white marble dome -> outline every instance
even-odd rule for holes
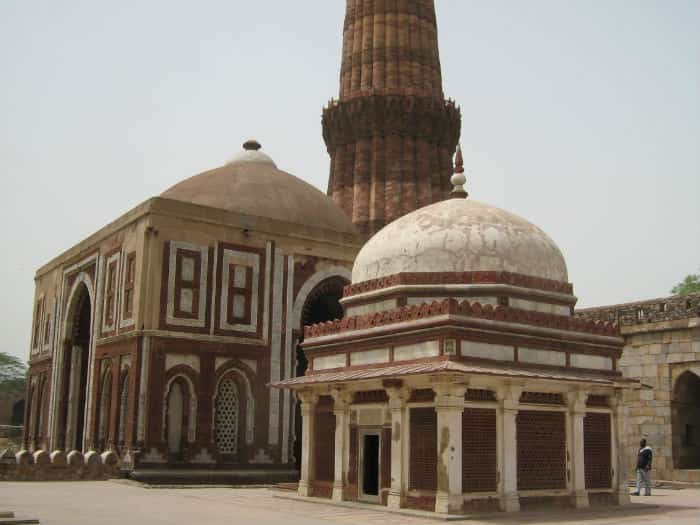
[[[563,282],[568,282],[566,263],[557,245],[539,228],[521,217],[493,206],[470,199],[453,198],[421,208],[394,221],[375,234],[362,248],[355,261],[352,273],[353,284],[401,273],[495,271],[504,271]]]

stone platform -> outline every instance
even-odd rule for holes
[[[423,525],[445,523],[433,515],[424,516],[390,513],[377,506],[336,506],[323,501],[317,502],[274,497],[281,492],[261,488],[241,489],[219,488],[174,488],[153,490],[145,489],[138,484],[120,480],[64,483],[50,482],[0,482],[0,500],[6,508],[11,508],[21,515],[29,515],[52,525],[121,525],[128,523],[143,525],[190,525],[195,522],[210,525],[230,525],[234,523],[261,525],[357,525]],[[501,513],[485,516],[472,516],[461,523],[472,525],[506,525],[542,523],[549,525],[606,525],[613,524],[698,525],[700,514],[700,489],[675,490],[657,489],[652,497],[634,497],[632,506],[583,510],[567,509],[551,509],[508,514]]]
[[[137,469],[128,473],[127,477],[132,480],[151,485],[252,485],[266,485],[290,482],[297,482],[299,475],[297,470],[255,469],[218,470],[210,469]]]

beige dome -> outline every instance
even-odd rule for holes
[[[161,197],[262,217],[346,233],[357,233],[351,221],[339,207],[327,196],[313,186],[294,176],[277,168],[272,159],[264,153],[258,150],[260,146],[254,140],[244,144],[245,150],[238,154],[224,166],[193,176],[173,186],[161,194]]]
[[[357,257],[352,272],[353,284],[401,273],[495,271],[504,271],[563,282],[568,282],[566,263],[558,247],[542,230],[519,216],[493,206],[469,199],[453,198],[418,209],[394,221],[375,234],[363,247]]]

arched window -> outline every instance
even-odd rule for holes
[[[109,427],[111,407],[112,373],[111,368],[108,368],[104,373],[101,386],[99,413],[98,434],[98,447],[103,450],[105,449],[109,438]]]
[[[120,448],[124,445],[126,436],[127,412],[128,407],[129,383],[129,373],[127,369],[122,375],[120,386],[118,419],[118,443]]]
[[[240,410],[241,403],[237,383],[230,377],[223,379],[219,384],[215,404],[215,441],[220,454],[225,455],[234,455],[238,453]]]

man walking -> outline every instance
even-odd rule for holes
[[[644,496],[651,496],[651,488],[650,473],[652,462],[652,449],[647,444],[646,439],[641,439],[640,444],[640,448],[638,454],[636,472],[637,476],[636,491],[631,494],[639,497],[641,488],[643,485],[645,490]]]

